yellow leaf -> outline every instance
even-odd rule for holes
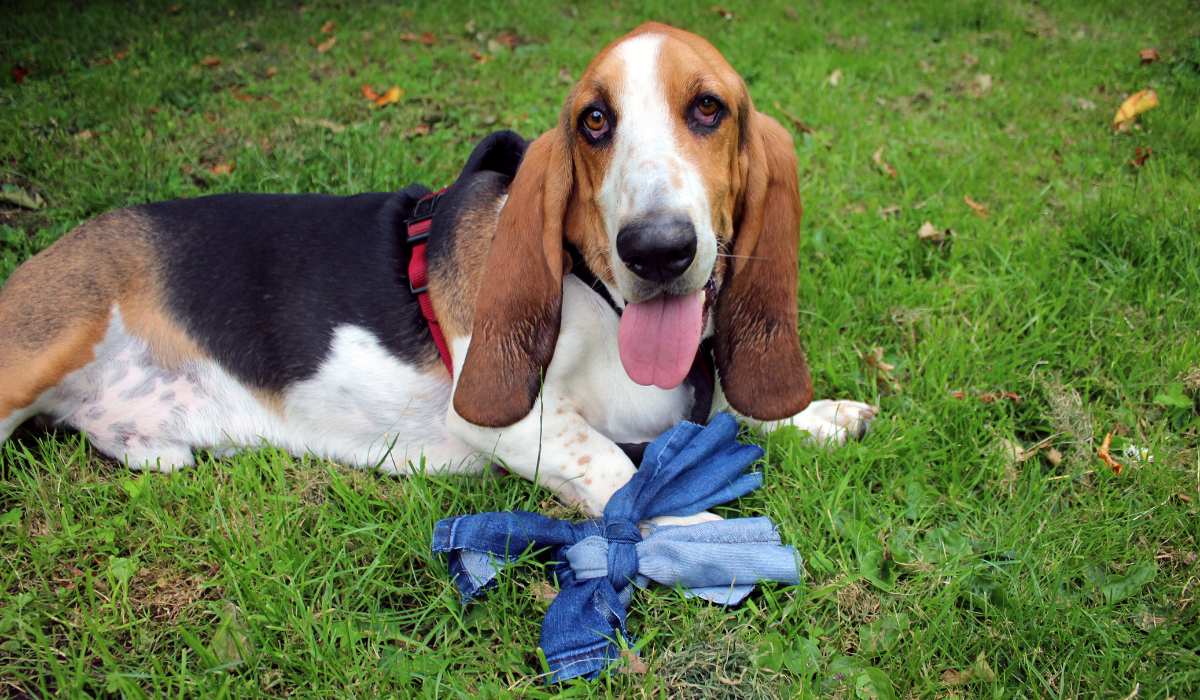
[[[326,41],[317,45],[317,50],[321,53],[325,53],[332,49],[332,47],[337,43],[337,37],[333,36]]]
[[[1119,108],[1112,124],[1112,129],[1122,133],[1128,131],[1136,116],[1158,105],[1158,99],[1156,93],[1149,89],[1145,89],[1130,96]]]
[[[364,83],[361,88],[363,96],[367,99],[373,102],[378,99],[379,96],[373,89],[369,84]]]
[[[374,104],[381,107],[393,103],[398,102],[404,91],[398,87],[394,86],[386,91],[383,95],[381,95],[374,100]]]

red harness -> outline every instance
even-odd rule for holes
[[[434,214],[439,201],[448,188],[444,188],[438,192],[427,195],[418,201],[411,218],[406,222],[407,240],[411,249],[411,256],[408,268],[410,291],[417,296],[420,307],[440,356],[453,379],[453,368],[448,346],[436,317],[428,291],[428,278],[425,252]]]

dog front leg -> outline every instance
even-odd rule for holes
[[[792,426],[809,434],[805,441],[823,445],[842,445],[848,441],[860,439],[866,435],[879,411],[877,407],[862,402],[842,400],[815,400],[801,412],[791,417],[773,421],[762,421],[734,412],[741,419],[756,429],[760,436],[764,436],[784,426]],[[718,386],[713,406],[721,406],[731,410]]]
[[[590,426],[581,416],[569,407],[566,397],[543,396],[538,399],[530,413],[514,425],[504,428],[486,428],[467,423],[450,406],[447,425],[452,433],[481,453],[501,460],[509,471],[554,491],[570,502],[577,503],[594,516],[599,516],[613,494],[628,482],[637,470],[625,453],[610,440]]]

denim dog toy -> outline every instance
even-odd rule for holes
[[[771,521],[765,517],[723,520],[687,526],[656,526],[644,540],[637,523],[661,515],[687,516],[735,499],[761,486],[761,474],[742,472],[764,454],[760,447],[736,443],[738,424],[729,414],[719,414],[705,428],[683,421],[648,446],[638,472],[609,501],[602,518],[572,524],[525,511],[463,515],[436,523],[432,546],[434,553],[449,553],[450,570],[465,602],[493,583],[502,566],[515,560],[530,547],[555,547],[553,572],[562,587],[543,620],[540,643],[551,672],[550,683],[581,676],[591,678],[619,658],[618,633],[631,643],[626,627],[626,612],[634,585],[645,588],[650,580],[687,589],[684,593],[727,605],[739,604],[760,580],[799,584],[800,560],[792,547],[783,547]]]

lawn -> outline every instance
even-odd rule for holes
[[[808,561],[802,586],[760,588],[743,606],[724,610],[661,587],[636,595],[629,622],[649,671],[546,689],[537,652],[545,563],[531,552],[482,603],[460,606],[441,558],[428,554],[433,522],[453,514],[516,508],[562,513],[549,494],[517,478],[382,477],[266,450],[231,459],[202,458],[197,469],[174,475],[136,474],[95,454],[79,436],[25,427],[0,450],[0,693],[13,697],[415,697],[844,698],[1183,698],[1200,696],[1200,449],[1200,6],[1194,1],[735,2],[568,2],[563,0],[374,4],[354,0],[81,2],[11,0],[0,25],[0,179],[6,197],[37,196],[40,210],[0,202],[0,277],[77,224],[111,208],[230,191],[349,193],[451,183],[475,141],[497,127],[532,136],[551,126],[572,81],[603,45],[645,20],[661,20],[706,36],[745,78],[757,108],[794,128],[805,211],[801,241],[800,330],[820,396],[874,401],[883,413],[863,442],[828,452],[782,431],[765,439],[767,487],[719,512],[770,516]],[[1147,87],[1160,99],[1126,135],[1108,127],[1123,99]],[[361,86],[404,91],[396,103],[376,108]],[[1108,433],[1120,475],[1096,456]],[[1143,64],[1139,51],[1154,48],[1161,59]]]

